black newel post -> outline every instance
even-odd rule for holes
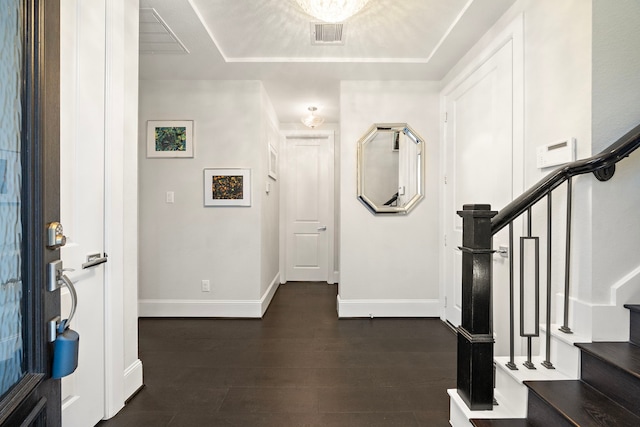
[[[462,266],[462,323],[458,330],[457,363],[457,389],[460,396],[471,410],[491,410],[493,403],[493,349],[494,343],[491,320],[492,274],[492,247],[491,218],[498,213],[490,210],[491,205],[464,205],[463,210],[457,212],[463,219]]]

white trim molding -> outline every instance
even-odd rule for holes
[[[139,317],[227,317],[250,318],[261,318],[261,301],[257,300],[185,300],[163,299],[141,299],[139,302]]]
[[[139,300],[139,317],[211,317],[234,318],[261,318],[267,309],[280,284],[279,274],[275,276],[269,287],[260,300],[189,300],[167,299],[143,299]]]
[[[298,130],[281,130],[278,150],[279,154],[280,175],[281,183],[286,183],[290,179],[287,167],[287,152],[286,148],[288,139],[300,138],[304,139],[327,138],[330,159],[327,184],[330,191],[327,208],[330,214],[327,220],[328,256],[327,274],[326,281],[330,284],[338,283],[337,277],[335,277],[336,257],[337,246],[336,241],[338,220],[335,208],[335,199],[337,192],[335,176],[335,159],[336,139],[334,130],[323,130],[302,129]],[[280,248],[279,252],[280,260],[281,283],[286,283],[288,279],[286,275],[287,269],[287,216],[286,212],[287,200],[286,187],[281,184],[280,209],[280,233],[279,240]]]
[[[338,318],[367,317],[440,317],[440,303],[438,299],[369,299],[347,300],[341,299],[339,295],[337,298],[338,314]]]
[[[280,283],[280,275],[276,274],[265,293],[261,299],[261,313],[260,317],[262,317],[268,308],[275,294],[279,287]]]
[[[134,395],[143,385],[143,366],[141,361],[142,360],[138,359],[124,370],[124,395],[128,398]]]

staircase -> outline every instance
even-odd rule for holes
[[[479,427],[504,426],[514,427],[525,426],[581,426],[585,427],[592,426],[610,427],[617,426],[640,426],[640,305],[624,305],[630,312],[630,342],[599,342],[580,344],[574,344],[580,349],[581,369],[580,379],[574,380],[546,381],[524,381],[528,391],[527,418],[517,419],[470,419],[471,425]]]

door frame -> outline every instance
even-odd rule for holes
[[[440,94],[440,138],[442,145],[440,152],[440,168],[442,175],[439,194],[440,212],[440,235],[442,236],[440,248],[440,288],[441,320],[446,321],[447,291],[446,287],[448,263],[447,262],[446,222],[447,208],[446,202],[447,158],[447,151],[445,146],[447,138],[447,99],[454,91],[461,84],[510,41],[512,42],[513,116],[512,130],[513,140],[512,163],[521,167],[513,167],[512,184],[512,199],[524,192],[524,41],[524,14],[520,13],[495,36],[489,41],[482,40],[472,48],[462,61],[466,61],[466,65],[459,70],[446,84]],[[468,56],[473,59],[467,60]]]
[[[104,144],[105,166],[104,175],[104,252],[108,254],[109,261],[104,265],[104,373],[105,377],[103,419],[113,418],[124,406],[126,401],[143,386],[143,366],[138,354],[138,282],[138,184],[138,42],[138,2],[106,0],[100,4],[88,5],[84,7],[102,7],[105,14],[105,85]],[[75,4],[66,5],[62,7],[75,7]],[[79,56],[78,61],[87,60]]]
[[[280,261],[280,284],[287,283],[286,270],[287,240],[287,195],[286,190],[290,173],[288,163],[287,140],[299,138],[311,139],[316,138],[328,139],[329,158],[333,160],[329,162],[328,167],[329,213],[327,227],[328,250],[327,283],[333,284],[338,282],[338,274],[335,269],[335,257],[337,244],[336,239],[337,234],[336,229],[337,220],[336,215],[335,162],[335,132],[331,130],[282,130],[280,134],[279,161],[279,173],[281,178],[279,207],[280,211],[279,255]]]
[[[23,41],[22,75],[24,79],[22,89],[22,169],[30,173],[23,173],[22,206],[23,239],[23,328],[25,375],[7,394],[0,402],[0,425],[7,425],[59,425],[61,413],[60,398],[60,381],[51,379],[52,357],[52,347],[46,335],[46,322],[60,315],[60,291],[47,292],[46,287],[46,264],[59,259],[59,251],[46,249],[47,223],[59,220],[59,42],[60,31],[59,22],[59,0],[25,0],[22,21],[24,25],[22,32]]]

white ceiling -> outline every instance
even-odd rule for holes
[[[140,53],[140,79],[228,80],[262,80],[281,122],[297,122],[310,105],[315,105],[328,122],[339,122],[339,81],[344,80],[440,80],[446,73],[516,0],[371,0],[365,8],[345,24],[345,45],[333,46],[312,46],[310,23],[318,21],[305,13],[294,0],[140,0],[140,8],[153,8],[190,53]]]

